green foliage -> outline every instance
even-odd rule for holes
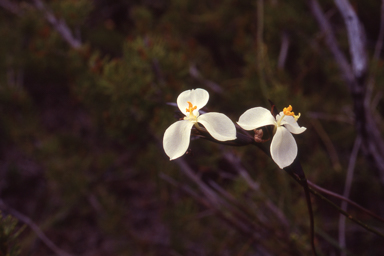
[[[90,14],[94,7],[93,1],[83,0],[74,0],[72,1],[52,1],[49,7],[51,7],[53,11],[57,17],[66,21],[68,25],[72,28],[77,29],[84,26]]]

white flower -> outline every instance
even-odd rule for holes
[[[238,124],[245,130],[251,130],[259,128],[263,126],[274,125],[274,135],[270,146],[270,150],[272,158],[281,169],[292,164],[297,155],[297,146],[294,138],[291,133],[295,134],[299,134],[305,131],[306,127],[299,127],[297,121],[301,114],[295,116],[291,106],[280,112],[275,119],[269,110],[261,107],[256,107],[248,110],[240,116]]]
[[[198,123],[202,124],[205,128],[216,140],[221,141],[233,140],[236,139],[236,128],[232,121],[226,116],[224,114],[211,112],[200,115],[198,111],[208,103],[209,95],[207,91],[203,89],[196,89],[194,90],[188,90],[181,93],[177,99],[177,104],[181,112],[185,115],[184,120],[177,121],[166,130],[163,139],[163,145],[165,152],[170,158],[172,160],[182,156],[187,151],[190,141],[191,130],[194,124],[199,129]]]

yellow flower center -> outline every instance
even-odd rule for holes
[[[294,112],[292,112],[292,107],[290,104],[289,106],[283,109],[283,114],[277,122],[277,125],[274,127],[273,134],[276,132],[278,125],[279,127],[282,121],[285,116],[293,116],[296,122],[297,122],[297,121],[301,115],[300,113],[297,115],[294,114]]]
[[[187,101],[187,102],[189,106],[190,107],[186,108],[186,112],[188,112],[192,113],[193,111],[193,110],[197,109],[197,106],[193,106],[193,104],[191,102]]]
[[[292,116],[296,119],[294,120],[297,121],[301,115],[300,113],[297,115],[294,114],[294,112],[292,112],[292,107],[290,104],[288,107],[283,109],[283,112],[284,116]]]
[[[292,112],[292,107],[290,104],[289,106],[283,109],[283,111],[284,115],[291,116],[295,115],[294,114],[294,112]]]
[[[185,117],[184,116],[184,120],[188,120],[191,121],[196,122],[197,116],[199,115],[195,116],[193,113],[194,110],[197,109],[197,106],[193,106],[193,104],[191,102],[187,101],[188,105],[189,105],[187,109],[186,107],[186,112],[189,112],[189,115]]]

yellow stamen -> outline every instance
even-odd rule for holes
[[[294,116],[294,112],[292,112],[292,107],[290,104],[288,107],[283,109],[283,111],[284,115],[289,116]]]
[[[194,105],[190,102],[188,101],[186,102],[190,105],[188,106],[190,107],[186,108],[186,112],[188,112],[192,113],[193,111],[193,110],[197,109],[197,106],[192,106]]]
[[[191,102],[187,101],[188,105],[189,105],[187,109],[186,107],[186,112],[190,114],[186,114],[186,117],[185,115],[184,120],[188,120],[195,123],[196,125],[197,123],[197,118],[199,115],[199,113],[194,114],[193,111],[197,109],[197,106],[193,106],[193,104]]]
[[[284,115],[288,116],[292,116],[296,119],[294,120],[297,121],[301,115],[300,113],[297,115],[294,114],[294,112],[292,112],[292,107],[290,104],[288,107],[283,109],[283,111]]]

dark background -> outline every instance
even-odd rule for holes
[[[41,229],[57,248],[52,248],[28,224],[15,240],[5,235],[3,251],[20,246],[22,255],[47,255],[60,254],[60,250],[75,255],[310,255],[309,218],[304,193],[299,185],[256,147],[229,147],[198,139],[191,139],[190,152],[176,161],[169,161],[162,147],[162,137],[166,128],[176,121],[175,108],[165,103],[176,101],[178,95],[186,89],[205,88],[210,94],[207,110],[224,113],[235,122],[245,110],[257,106],[270,107],[267,100],[271,99],[280,110],[291,104],[295,113],[302,113],[298,123],[308,129],[305,133],[295,136],[299,150],[299,158],[309,180],[329,190],[343,195],[348,167],[355,170],[349,198],[383,217],[383,171],[379,159],[384,153],[373,147],[383,137],[384,89],[383,55],[374,51],[383,43],[378,41],[381,21],[381,1],[349,1],[365,29],[367,65],[363,77],[356,77],[357,84],[365,91],[372,88],[372,97],[364,96],[373,121],[362,120],[358,103],[359,95],[352,92],[327,42],[327,36],[312,13],[309,1],[260,0],[256,1],[228,0],[213,1],[179,0],[117,0],[1,1],[0,5],[0,192],[2,216],[10,214],[19,219],[15,232],[24,226],[26,216]],[[339,255],[339,212],[321,199],[312,196],[316,226],[316,247],[320,255]],[[347,220],[345,227],[347,255],[381,255],[384,249],[382,238]],[[350,41],[341,12],[332,0],[321,1],[321,9],[330,24],[340,50],[351,64]],[[372,227],[383,231],[383,224],[350,205],[347,211]],[[357,156],[350,156],[358,136],[363,139]],[[328,197],[339,206],[340,200]]]

